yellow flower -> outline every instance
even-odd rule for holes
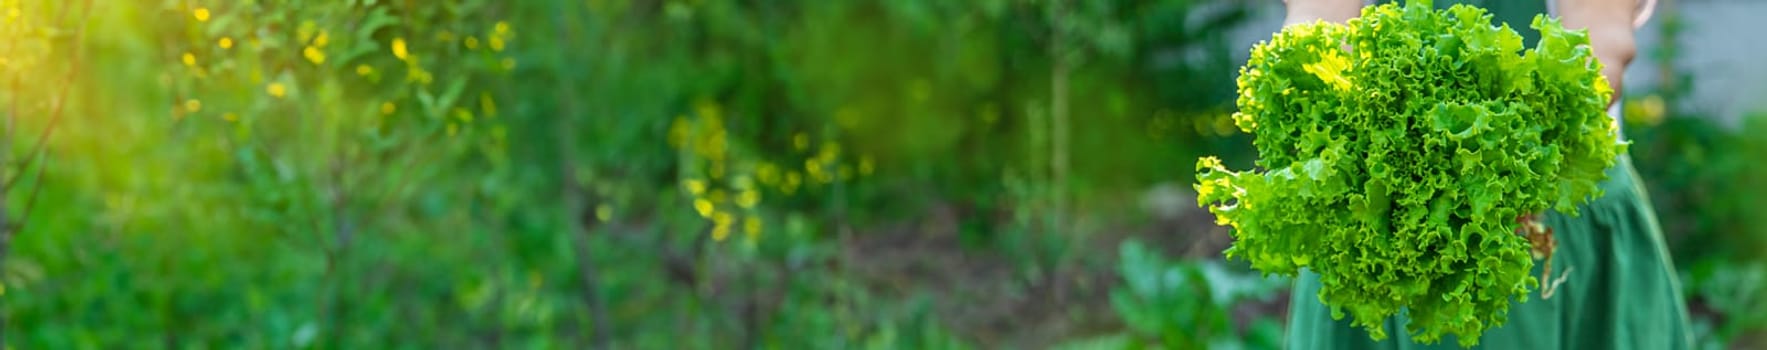
[[[735,220],[734,216],[728,213],[724,213],[720,212],[715,214],[712,218],[714,225],[713,234],[713,238],[720,241],[729,235],[730,228]]]
[[[326,58],[325,54],[320,50],[312,46],[308,46],[303,51],[304,56],[310,61],[317,65],[323,64]]]
[[[226,113],[221,117],[225,120],[229,122],[237,122],[239,118],[237,114],[229,112],[230,113]]]
[[[207,8],[197,7],[193,12],[194,17],[199,21],[205,21],[209,20],[210,16],[210,12]]]
[[[202,108],[202,104],[200,100],[194,99],[189,99],[183,104],[186,110],[191,113],[199,112]]]
[[[743,208],[751,208],[757,205],[760,200],[759,190],[750,189],[742,192],[737,198],[736,203]]]
[[[753,239],[758,235],[763,227],[763,223],[761,218],[757,216],[750,216],[746,218],[744,225],[744,231],[748,238]]]
[[[730,229],[728,226],[715,226],[711,233],[715,241],[722,241],[728,237]]]
[[[396,112],[396,105],[392,102],[385,102],[380,106],[380,110],[383,115],[390,115]]]
[[[468,36],[464,41],[464,45],[470,50],[476,50],[479,43],[477,38],[472,36]]]
[[[495,26],[495,30],[496,34],[501,35],[507,35],[510,30],[509,24],[505,21],[499,21]]]
[[[314,46],[323,47],[328,44],[328,31],[324,30],[320,30],[317,36],[314,40],[313,44]]]
[[[407,81],[414,82],[418,82],[427,85],[433,82],[433,74],[425,70],[420,66],[413,64],[408,67]]]
[[[488,39],[490,47],[494,50],[499,52],[504,50],[505,46],[504,40],[499,37],[492,37]]]
[[[275,97],[280,98],[284,97],[286,94],[286,88],[280,83],[269,83],[266,88],[267,93]]]
[[[501,63],[502,67],[506,70],[511,70],[515,69],[516,61],[512,58],[507,57],[502,59]]]
[[[191,53],[187,52],[182,55],[182,61],[185,65],[190,66],[195,66],[197,62],[196,61],[196,57]]]
[[[802,182],[802,174],[794,170],[787,173],[783,183],[780,187],[785,194],[790,195],[794,193],[798,189]]]
[[[1650,125],[1656,125],[1661,123],[1665,114],[1666,106],[1660,95],[1651,95],[1642,100],[1642,105],[1644,120]]]
[[[692,179],[688,179],[683,181],[684,186],[689,190],[689,192],[695,195],[700,195],[705,193],[707,189],[707,184],[702,180]]]
[[[217,44],[220,48],[225,49],[230,49],[233,45],[233,40],[229,37],[223,37],[218,40]]]
[[[709,218],[713,215],[714,206],[711,201],[702,198],[700,199],[695,199],[693,206],[698,214],[705,218]]]
[[[406,42],[401,38],[395,38],[391,44],[391,48],[393,52],[396,57],[402,60],[407,60],[409,54],[407,50]]]
[[[362,64],[357,66],[356,71],[357,74],[365,76],[369,75],[373,73],[373,69],[370,65]]]

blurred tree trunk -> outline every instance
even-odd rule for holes
[[[555,117],[555,135],[556,149],[561,169],[562,222],[573,241],[584,289],[581,296],[589,310],[591,326],[590,343],[592,348],[607,349],[611,335],[605,304],[600,295],[598,273],[589,230],[586,218],[593,218],[594,214],[584,215],[592,208],[586,204],[588,195],[579,180],[575,148],[575,119],[582,114],[574,101],[578,97],[574,80],[560,75],[556,97],[561,112]],[[554,14],[557,42],[579,42],[570,35],[566,13],[562,6]],[[561,51],[556,63],[560,65],[571,59]]]
[[[1050,40],[1051,72],[1051,144],[1050,161],[1051,171],[1052,231],[1058,233],[1067,232],[1067,206],[1066,193],[1069,168],[1069,76],[1071,72],[1070,51],[1067,35],[1067,11],[1064,0],[1049,0],[1048,5],[1052,30]]]

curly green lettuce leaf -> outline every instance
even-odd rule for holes
[[[1344,24],[1318,23],[1291,26],[1254,48],[1238,79],[1236,126],[1253,136],[1260,170],[1230,171],[1212,157],[1198,161],[1198,198],[1236,238],[1226,253],[1268,274],[1295,275],[1303,267],[1321,274],[1320,299],[1340,319],[1346,315],[1377,339],[1385,338],[1383,321],[1403,311],[1410,320],[1405,329],[1418,341],[1434,343],[1449,333],[1457,335],[1462,345],[1472,346],[1486,329],[1503,324],[1512,298],[1525,301],[1528,290],[1539,284],[1529,273],[1533,263],[1528,241],[1515,233],[1519,216],[1553,209],[1575,215],[1576,205],[1601,195],[1598,185],[1625,145],[1618,141],[1605,107],[1612,95],[1584,31],[1567,30],[1550,17],[1537,17],[1531,25],[1543,34],[1535,49],[1526,49],[1519,34],[1506,25],[1495,26],[1485,9],[1461,5],[1438,11],[1427,1],[1365,7],[1361,16]]]

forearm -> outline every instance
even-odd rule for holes
[[[1603,72],[1618,95],[1621,86],[1624,71],[1636,55],[1635,29],[1634,24],[1641,0],[1557,0],[1557,11],[1567,29],[1587,29],[1591,40],[1591,48],[1604,65]]]
[[[1634,31],[1640,4],[1649,0],[1556,0],[1557,11],[1567,29],[1587,29],[1590,37],[1592,50],[1604,65],[1603,73],[1618,96],[1622,83],[1624,70],[1636,56],[1636,45]],[[1322,20],[1329,22],[1344,22],[1359,15],[1363,0],[1285,0],[1287,12],[1283,26]]]
[[[1340,23],[1344,22],[1359,15],[1361,9],[1364,4],[1362,0],[1285,0],[1287,12],[1285,19],[1284,26],[1321,20]]]

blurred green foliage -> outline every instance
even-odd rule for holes
[[[1156,183],[1188,183],[1196,156],[1217,153],[1238,168],[1250,164],[1250,148],[1229,122],[1237,48],[1226,35],[1256,13],[1255,5],[1232,1],[1172,0],[1050,1],[372,0],[111,1],[0,0],[0,109],[6,112],[4,220],[13,227],[0,268],[4,342],[12,348],[992,348],[1062,344],[1163,347],[1234,343],[1267,348],[1280,333],[1269,310],[1249,325],[1234,309],[1280,287],[1259,283],[1255,294],[1219,291],[1247,280],[1212,262],[1224,233],[1194,216],[1143,216],[1139,199]],[[1213,324],[1210,340],[1178,338],[1177,329]],[[1185,248],[1172,263],[1150,247]],[[1139,234],[1148,249],[1118,241]]]
[[[1110,348],[1213,349],[1281,349],[1283,330],[1280,320],[1266,316],[1253,318],[1242,328],[1233,322],[1235,306],[1246,300],[1271,300],[1279,289],[1287,286],[1287,280],[1270,276],[1264,276],[1243,267],[1231,269],[1221,261],[1171,262],[1139,241],[1129,240],[1121,244],[1119,271],[1125,286],[1113,291],[1110,296],[1113,308],[1124,320],[1129,329],[1122,338],[1107,338],[1079,344],[1100,345],[1107,341],[1122,342]]]
[[[1759,347],[1767,343],[1767,319],[1761,316],[1767,313],[1767,270],[1760,252],[1767,248],[1767,218],[1759,214],[1767,202],[1767,141],[1757,136],[1767,132],[1767,114],[1744,115],[1734,123],[1726,123],[1689,99],[1694,76],[1679,65],[1686,55],[1679,39],[1687,28],[1687,18],[1670,7],[1657,16],[1660,39],[1656,48],[1642,55],[1661,72],[1659,83],[1624,101],[1625,135],[1633,144],[1630,151],[1638,172],[1645,181],[1678,268],[1695,327],[1697,347],[1710,349]]]
[[[1037,249],[1009,267],[1041,278],[1080,268],[1079,249],[1018,248],[1007,227],[1040,231],[1038,247],[1066,247],[1068,230],[1019,221],[1018,208],[1050,212],[1047,193],[1074,193],[1079,203],[1114,200],[1148,182],[1183,178],[1188,156],[1232,150],[1231,142],[1194,143],[1222,133],[1234,62],[1219,30],[1249,15],[1241,5],[1182,1],[1039,2],[853,1],[494,1],[302,0],[87,2],[7,0],[9,34],[39,51],[6,51],[11,62],[43,62],[43,69],[8,69],[7,106],[21,107],[12,136],[59,124],[40,159],[7,172],[21,185],[7,188],[8,216],[27,220],[9,248],[3,275],[7,342],[21,348],[206,347],[296,348],[573,347],[703,348],[736,345],[791,348],[949,348],[974,340],[952,331],[935,307],[951,304],[937,290],[880,288],[852,247],[941,208],[957,208],[966,253]],[[1050,146],[1052,91],[1066,91],[1072,122],[1072,181],[1051,182]],[[34,101],[65,99],[67,120],[49,122],[53,109]],[[1002,283],[1022,291],[1038,282],[1010,276]],[[36,157],[29,147],[12,147],[13,159]],[[42,208],[27,214],[16,208],[35,197]],[[1067,85],[1049,84],[1052,74],[1072,77]],[[13,146],[31,145],[34,137],[12,137]]]
[[[1767,331],[1767,320],[1759,317],[1767,306],[1767,290],[1762,282],[1767,276],[1759,251],[1767,248],[1767,223],[1758,213],[1767,203],[1767,181],[1767,144],[1753,136],[1767,131],[1767,116],[1745,117],[1740,126],[1730,127],[1696,113],[1670,111],[1662,95],[1647,95],[1626,105],[1628,124],[1625,129],[1633,145],[1631,152],[1638,171],[1645,180],[1678,268],[1682,270],[1681,281],[1698,329],[1701,347],[1722,348],[1752,334]]]

